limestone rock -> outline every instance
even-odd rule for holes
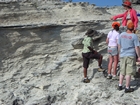
[[[82,49],[83,47],[83,46],[82,42],[84,38],[79,38],[81,39],[78,39],[72,42],[72,45],[74,49]]]
[[[93,37],[94,45],[95,50],[96,50],[103,55],[103,62],[102,66],[107,69],[108,61],[108,54],[106,53],[107,47],[105,40],[109,31],[112,30],[111,24],[110,17],[116,14],[123,13],[124,11],[123,7],[118,6],[108,7],[98,7],[93,4],[82,2],[75,3],[63,2],[59,0],[0,0],[0,45],[0,105],[113,105],[117,105],[132,104],[139,105],[140,95],[140,88],[139,90],[140,83],[139,78],[132,79],[131,84],[135,89],[134,93],[126,94],[125,95],[124,90],[120,91],[119,92],[116,88],[118,81],[108,80],[104,77],[103,73],[97,71],[98,65],[98,61],[91,59],[87,74],[91,82],[86,84],[82,82],[83,78],[83,59],[81,54],[82,50],[82,43],[83,37],[87,29],[91,28],[96,30],[95,36]],[[135,5],[134,7],[140,14],[140,9],[139,5]]]
[[[83,47],[83,46],[82,42],[84,38],[80,38],[75,40],[72,42],[72,45],[74,49],[82,49]],[[104,34],[102,33],[98,33],[100,32],[95,31],[94,36],[92,38],[94,42],[94,43],[103,37],[104,37]]]

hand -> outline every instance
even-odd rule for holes
[[[110,20],[113,20],[113,17],[111,17]]]
[[[138,32],[137,28],[135,26],[134,28],[134,33],[137,34]]]
[[[137,62],[140,62],[140,57],[138,57]]]
[[[99,52],[95,51],[94,50],[94,54],[97,54]]]

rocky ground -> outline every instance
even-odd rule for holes
[[[111,25],[112,21],[108,20],[111,16],[119,13],[124,11],[122,7],[103,7],[97,7],[94,5],[90,5],[87,3],[72,3],[58,2],[54,3],[48,2],[47,3],[43,2],[40,3],[36,2],[27,2],[21,3],[12,2],[8,3],[1,3],[0,6],[0,47],[0,105],[140,105],[140,94],[139,96],[140,88],[140,82],[139,78],[136,79],[132,78],[131,84],[135,89],[134,93],[125,94],[124,91],[119,91],[116,89],[119,81],[108,80],[104,77],[103,73],[97,71],[97,60],[92,60],[89,67],[88,71],[88,75],[91,80],[91,82],[87,84],[80,82],[83,78],[82,58],[81,54],[82,50],[81,40],[82,40],[87,29],[91,28],[97,31],[97,33],[94,37],[94,48],[98,51],[104,56],[103,63],[103,67],[107,69],[108,56],[106,52],[107,45],[105,43],[106,35],[111,29]],[[133,6],[140,12],[139,6]]]

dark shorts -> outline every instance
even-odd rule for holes
[[[84,68],[88,68],[90,60],[91,59],[100,59],[101,55],[102,54],[97,53],[95,54],[91,52],[87,52],[89,53],[82,53],[83,59],[83,66]]]

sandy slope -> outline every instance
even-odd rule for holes
[[[100,40],[96,41],[94,47],[104,56],[103,65],[104,68],[107,68],[107,60],[108,56],[106,52],[107,45],[105,43],[106,35],[111,29],[111,21],[109,21],[109,17],[115,14],[114,11],[117,13],[122,10],[121,7],[104,8],[100,8],[89,5],[90,6],[81,6],[81,4],[66,4],[56,9],[40,10],[35,9],[27,5],[28,9],[28,13],[23,11],[27,8],[22,8],[23,10],[17,10],[12,12],[6,9],[2,11],[9,11],[7,12],[1,12],[1,16],[0,20],[1,22],[1,26],[12,26],[12,28],[1,28],[0,31],[0,93],[0,105],[11,105],[17,102],[17,105],[139,105],[140,101],[139,88],[140,84],[139,80],[132,80],[131,84],[135,89],[134,93],[126,94],[125,95],[124,91],[118,91],[116,88],[119,81],[108,80],[104,77],[102,72],[97,72],[97,61],[92,59],[90,66],[88,70],[88,75],[91,80],[91,83],[87,84],[82,83],[81,81],[83,78],[82,58],[81,53],[82,49],[74,49],[71,44],[75,39],[82,38],[85,32],[89,27],[105,33]],[[37,8],[44,8],[48,5],[42,5]],[[33,25],[34,28],[29,27],[26,25]],[[13,15],[11,14],[16,14],[16,16],[8,17]],[[13,25],[16,26],[18,25],[18,27],[13,27]],[[41,23],[43,24],[40,28]],[[50,18],[48,15],[49,12]],[[23,13],[23,15],[19,14]]]

